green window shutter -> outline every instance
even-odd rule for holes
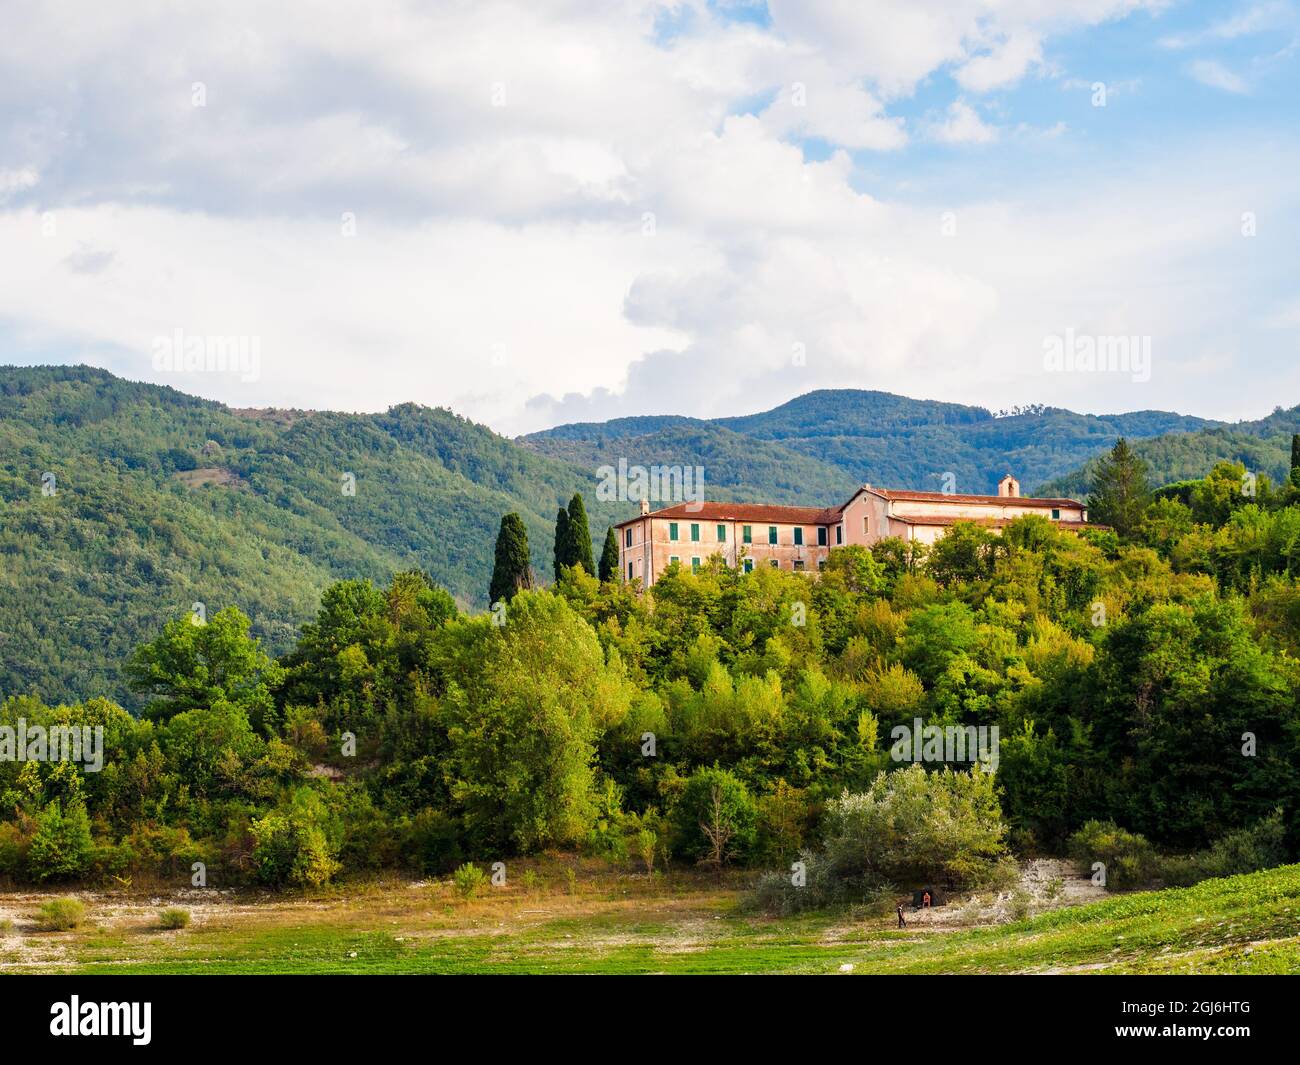
[[[700,525],[697,523],[691,523],[691,542],[697,542],[700,540]]]
[[[752,526],[748,525],[744,525],[742,528],[742,539],[745,544],[752,543]]]
[[[773,545],[778,544],[777,527],[773,526],[768,526],[768,544]]]
[[[819,527],[817,531],[817,541],[819,546],[827,546],[827,531],[825,527]]]
[[[669,537],[670,541],[678,541],[679,532],[678,523],[673,522],[669,524]]]
[[[717,538],[719,542],[726,543],[726,526],[721,524],[717,525]]]
[[[700,557],[696,556],[691,559],[691,566],[692,572],[699,572],[701,565]]]
[[[803,527],[796,527],[794,530],[794,544],[798,546],[803,546]]]

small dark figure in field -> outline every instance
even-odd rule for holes
[[[931,897],[930,892],[926,891],[923,896],[922,904],[923,908],[929,908],[931,905]]]
[[[897,905],[897,910],[898,928],[905,928],[906,924],[903,913],[903,909],[901,905]]]

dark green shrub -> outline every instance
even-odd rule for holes
[[[1288,856],[1285,840],[1286,831],[1280,809],[1250,827],[1225,834],[1205,850],[1191,855],[1163,858],[1159,864],[1161,878],[1172,886],[1190,886],[1206,879],[1233,876],[1269,868],[1286,863]]]
[[[1158,869],[1158,859],[1153,847],[1144,836],[1120,828],[1112,821],[1088,821],[1068,839],[1068,847],[1070,856],[1085,866],[1085,871],[1094,873],[1093,864],[1100,862],[1104,866],[1105,884],[1108,888],[1129,888],[1147,883],[1154,878]]]
[[[403,843],[402,852],[407,862],[418,872],[424,875],[443,875],[456,868],[463,860],[458,823],[444,812],[432,809],[426,809],[418,812],[406,821],[403,827]]]

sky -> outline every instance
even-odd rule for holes
[[[1300,403],[1300,75],[1300,11],[1290,1],[1182,3],[1171,0],[561,0],[511,4],[480,0],[185,4],[7,0],[0,44],[0,364],[87,363],[234,405],[377,411],[405,401],[447,407],[510,436],[565,422],[644,414],[731,415],[763,410],[817,388],[866,388],[1001,409],[1039,403],[1097,413],[1159,408],[1234,421]]]

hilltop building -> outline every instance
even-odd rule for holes
[[[1076,530],[1088,527],[1086,506],[1078,500],[1022,497],[1018,481],[1008,473],[999,483],[997,496],[963,495],[862,486],[848,501],[837,507],[824,508],[717,502],[681,503],[651,512],[648,501],[641,501],[641,514],[617,525],[621,572],[625,580],[639,579],[648,588],[673,561],[698,570],[711,555],[720,554],[730,566],[741,565],[747,571],[760,564],[798,571],[822,569],[832,547],[855,544],[870,545],[888,537],[933,545],[956,521],[972,521],[998,532],[1008,520],[1033,514],[1044,516],[1062,527]]]

